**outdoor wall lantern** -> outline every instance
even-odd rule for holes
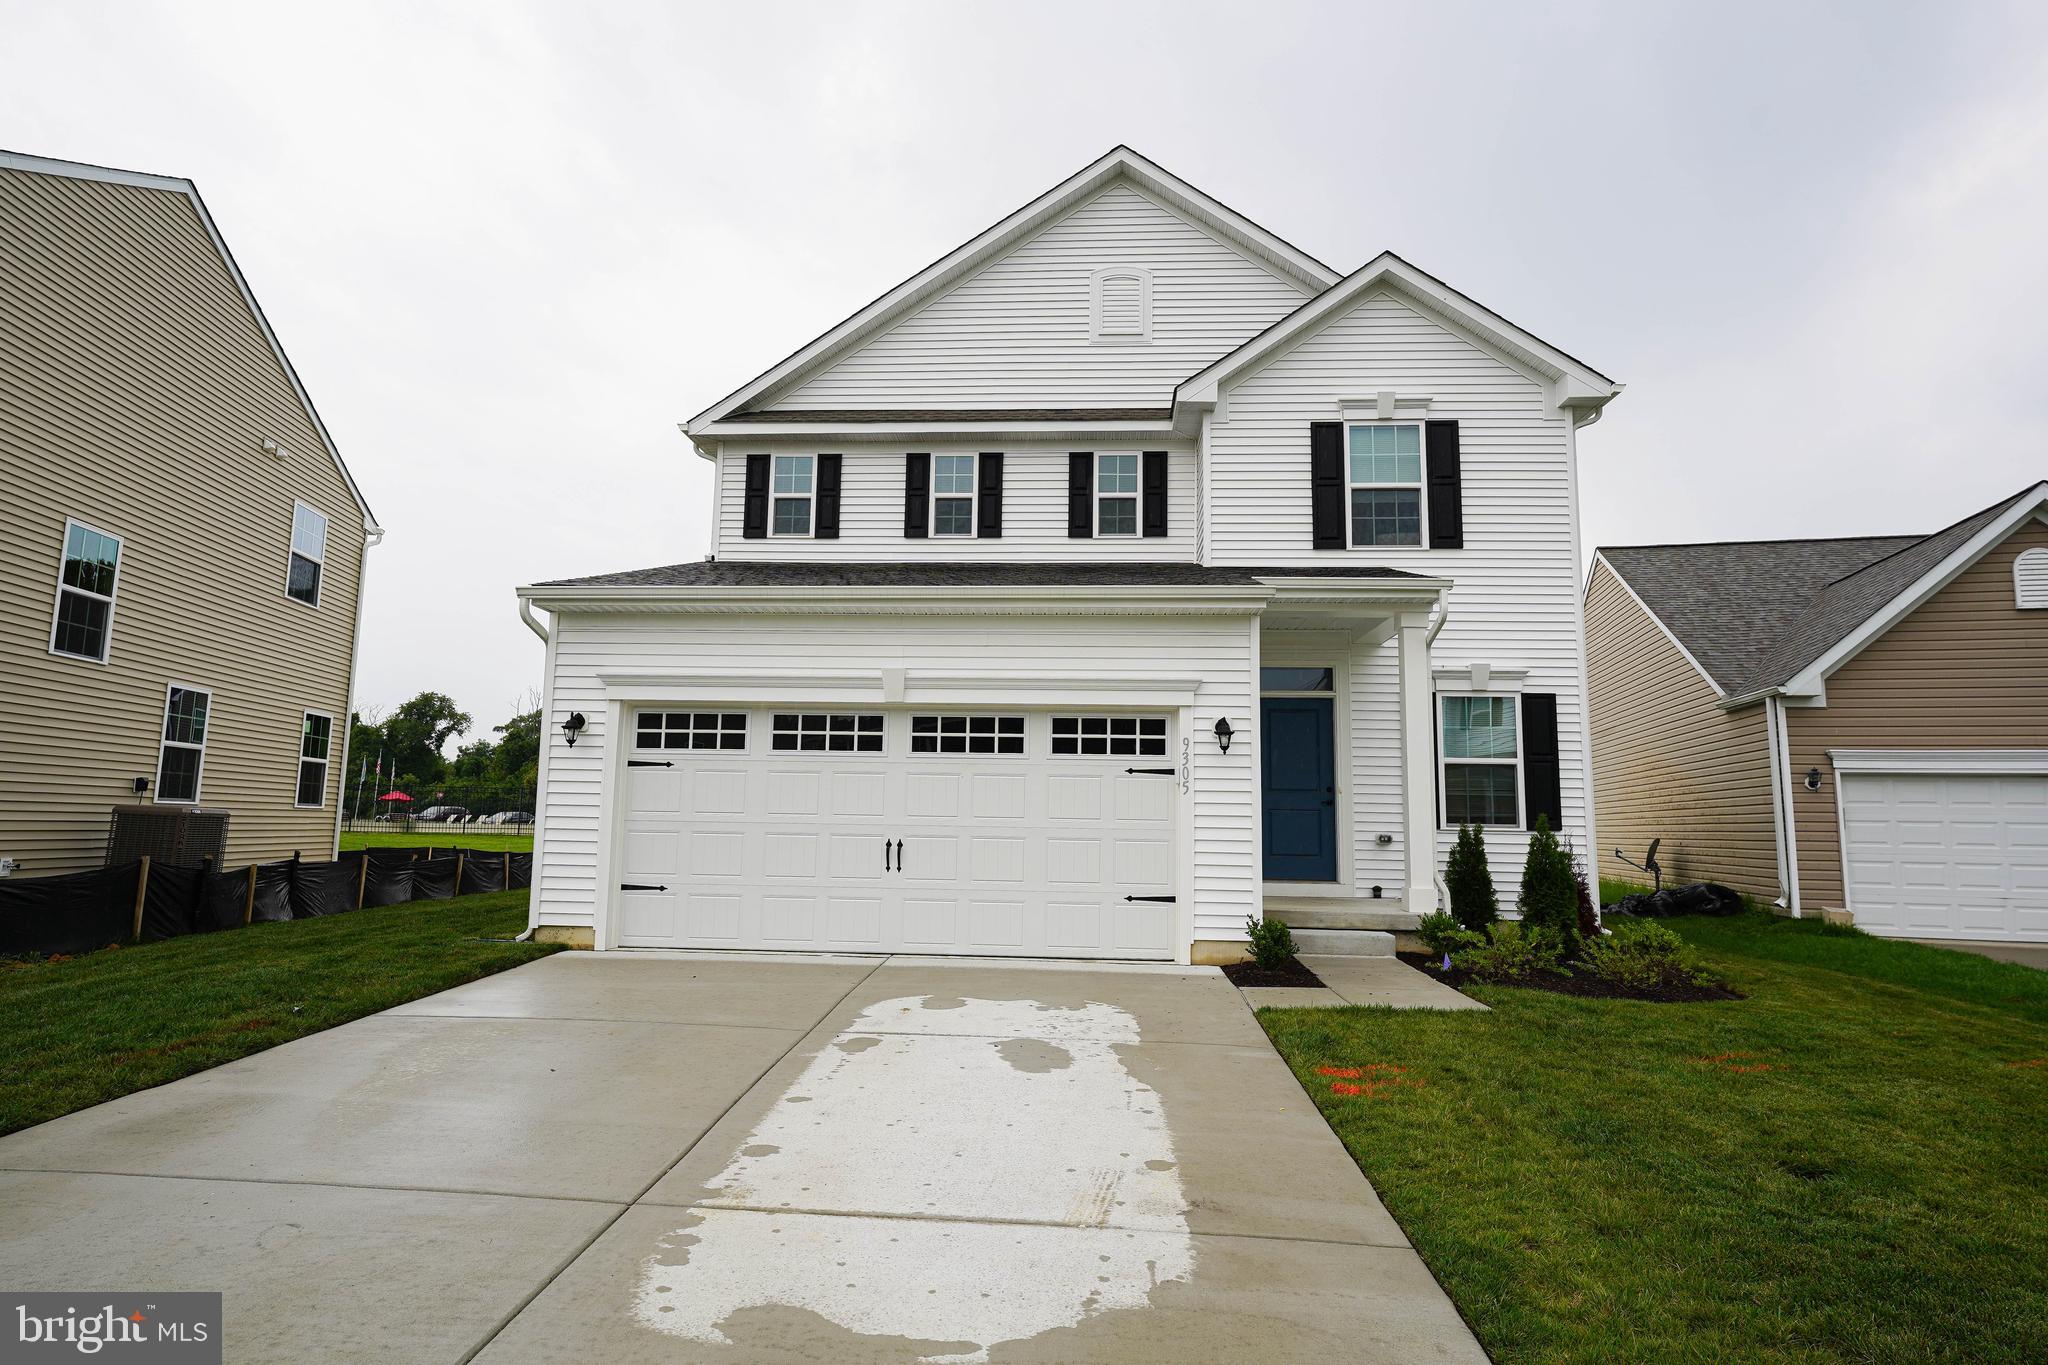
[[[1222,753],[1228,753],[1234,735],[1234,731],[1226,717],[1218,717],[1214,727],[1214,733]]]
[[[1804,784],[1809,791],[1817,791],[1821,788],[1822,777],[1821,770],[1816,767],[1809,769],[1805,775]]]
[[[585,716],[580,712],[572,712],[565,720],[562,725],[566,741],[570,747],[574,747],[580,734],[585,728],[587,724]]]

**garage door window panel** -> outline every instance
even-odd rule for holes
[[[771,732],[771,750],[781,752],[884,753],[886,731],[885,718],[881,713],[774,713]]]
[[[1050,751],[1054,756],[1163,757],[1167,754],[1167,724],[1164,716],[1094,715],[1057,715],[1052,717]]]
[[[746,747],[748,717],[743,713],[718,712],[640,712],[636,718],[635,745],[639,749],[743,751]]]
[[[912,715],[910,752],[914,755],[937,755],[960,754],[1021,756],[1024,752],[1024,716],[1018,715],[938,714],[940,715]]]

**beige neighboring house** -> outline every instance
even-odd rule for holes
[[[336,842],[366,548],[382,535],[191,181],[0,152],[0,651],[7,710],[0,732],[0,856],[14,876],[42,876],[98,867],[105,857],[112,808],[143,802],[228,812],[227,861],[332,856]]]
[[[2048,941],[2048,481],[1927,536],[1601,548],[1586,590],[1589,695],[1603,874],[1626,875],[1611,850],[1637,857],[1658,837],[1667,880],[1714,879],[1770,900],[1790,914],[1846,919],[1875,934],[1930,939]]]

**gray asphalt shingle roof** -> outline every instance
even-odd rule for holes
[[[536,584],[540,587],[859,587],[1242,586],[1277,577],[1416,579],[1422,576],[1378,566],[1319,566],[1280,568],[1206,566],[1187,563],[1121,562],[914,562],[697,561],[686,563]]]
[[[1678,639],[1729,697],[1745,696],[1789,681],[2021,499],[2036,494],[2037,484],[1931,535],[1601,548],[1600,554]]]

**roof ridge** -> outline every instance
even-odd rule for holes
[[[1910,532],[1898,534],[1820,537],[1792,537],[1692,542],[1666,542],[1620,545],[1595,546],[1595,554],[1605,554],[1611,551],[1646,549],[1676,549],[1793,544],[1835,544],[1862,541],[1903,540],[1916,542],[1927,537]]]
[[[2041,485],[2037,481],[1998,501],[1970,513],[1886,555],[1880,557],[1831,581],[1826,587],[1832,587],[1942,535],[1976,519],[2002,511]]]

